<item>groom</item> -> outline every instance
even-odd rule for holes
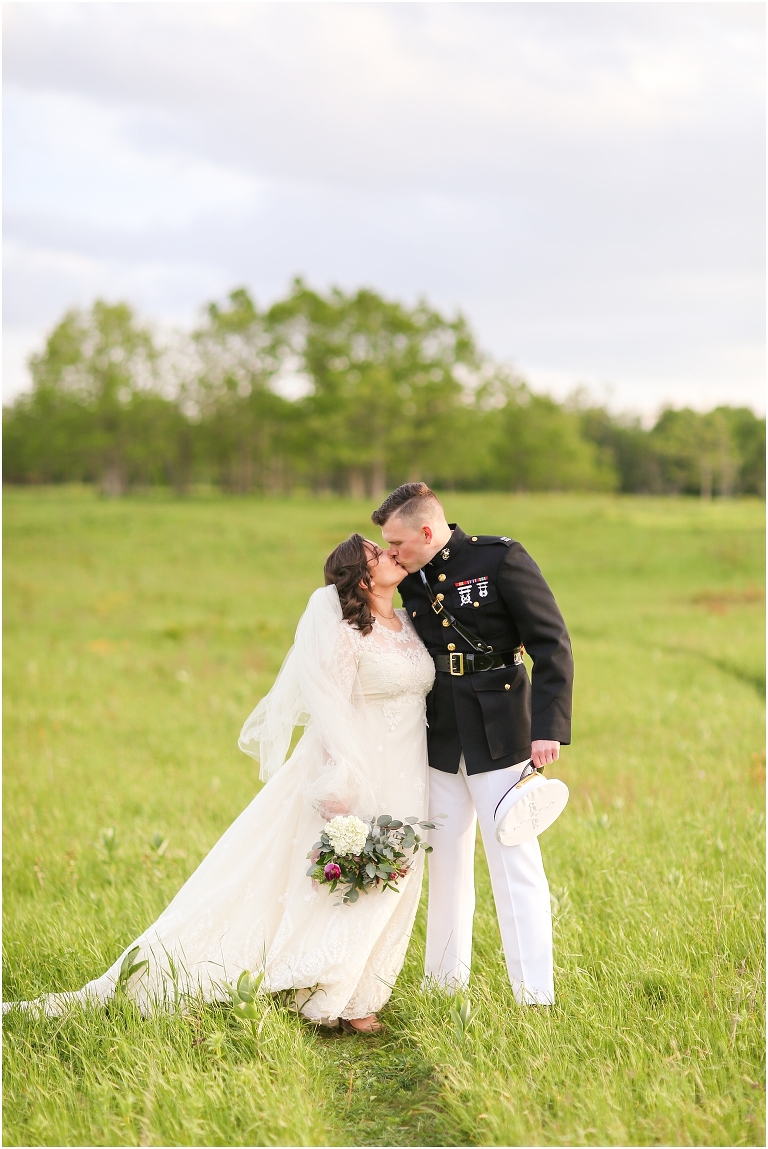
[[[427,700],[430,801],[430,818],[446,814],[443,826],[430,834],[429,877],[430,882],[425,975],[450,989],[467,984],[470,972],[474,905],[474,852],[476,823],[479,818],[510,980],[518,1002],[552,1005],[554,998],[550,896],[537,838],[518,846],[502,846],[495,837],[494,810],[530,758],[539,768],[557,761],[560,745],[569,743],[573,665],[570,642],[563,618],[539,568],[520,544],[505,536],[468,536],[455,524],[447,524],[441,502],[424,483],[408,483],[397,488],[372,515],[394,558],[410,572],[399,588],[405,608],[436,664],[435,684]],[[443,601],[468,637],[464,637],[433,609]],[[476,659],[485,669],[475,669],[472,653],[478,645],[494,652]],[[523,648],[534,662],[531,682],[522,661]]]

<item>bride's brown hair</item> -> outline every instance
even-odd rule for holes
[[[354,533],[337,547],[327,558],[324,568],[325,585],[336,585],[344,619],[359,629],[364,636],[371,632],[374,621],[366,595],[361,585],[361,581],[370,591],[371,587],[371,576],[367,565],[370,555],[366,549],[364,537],[358,533]]]

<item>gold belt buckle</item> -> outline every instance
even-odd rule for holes
[[[464,669],[464,656],[462,652],[449,653],[449,671],[452,676],[463,676],[465,672]],[[454,669],[454,667],[458,667],[458,669]]]

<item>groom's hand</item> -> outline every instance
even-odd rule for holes
[[[558,760],[559,756],[560,743],[556,741],[540,740],[534,740],[531,746],[531,757],[534,767],[539,768],[549,765]]]

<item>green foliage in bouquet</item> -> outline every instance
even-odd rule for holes
[[[314,880],[329,887],[329,892],[334,892],[338,886],[343,886],[341,904],[350,904],[357,901],[361,892],[366,893],[374,888],[389,889],[399,893],[396,882],[407,875],[419,850],[430,852],[432,847],[424,843],[416,828],[435,829],[435,823],[420,821],[414,815],[401,821],[385,814],[369,821],[366,839],[357,852],[338,852],[333,840],[333,824],[348,820],[339,818],[328,823],[307,857],[313,861],[306,874]]]

